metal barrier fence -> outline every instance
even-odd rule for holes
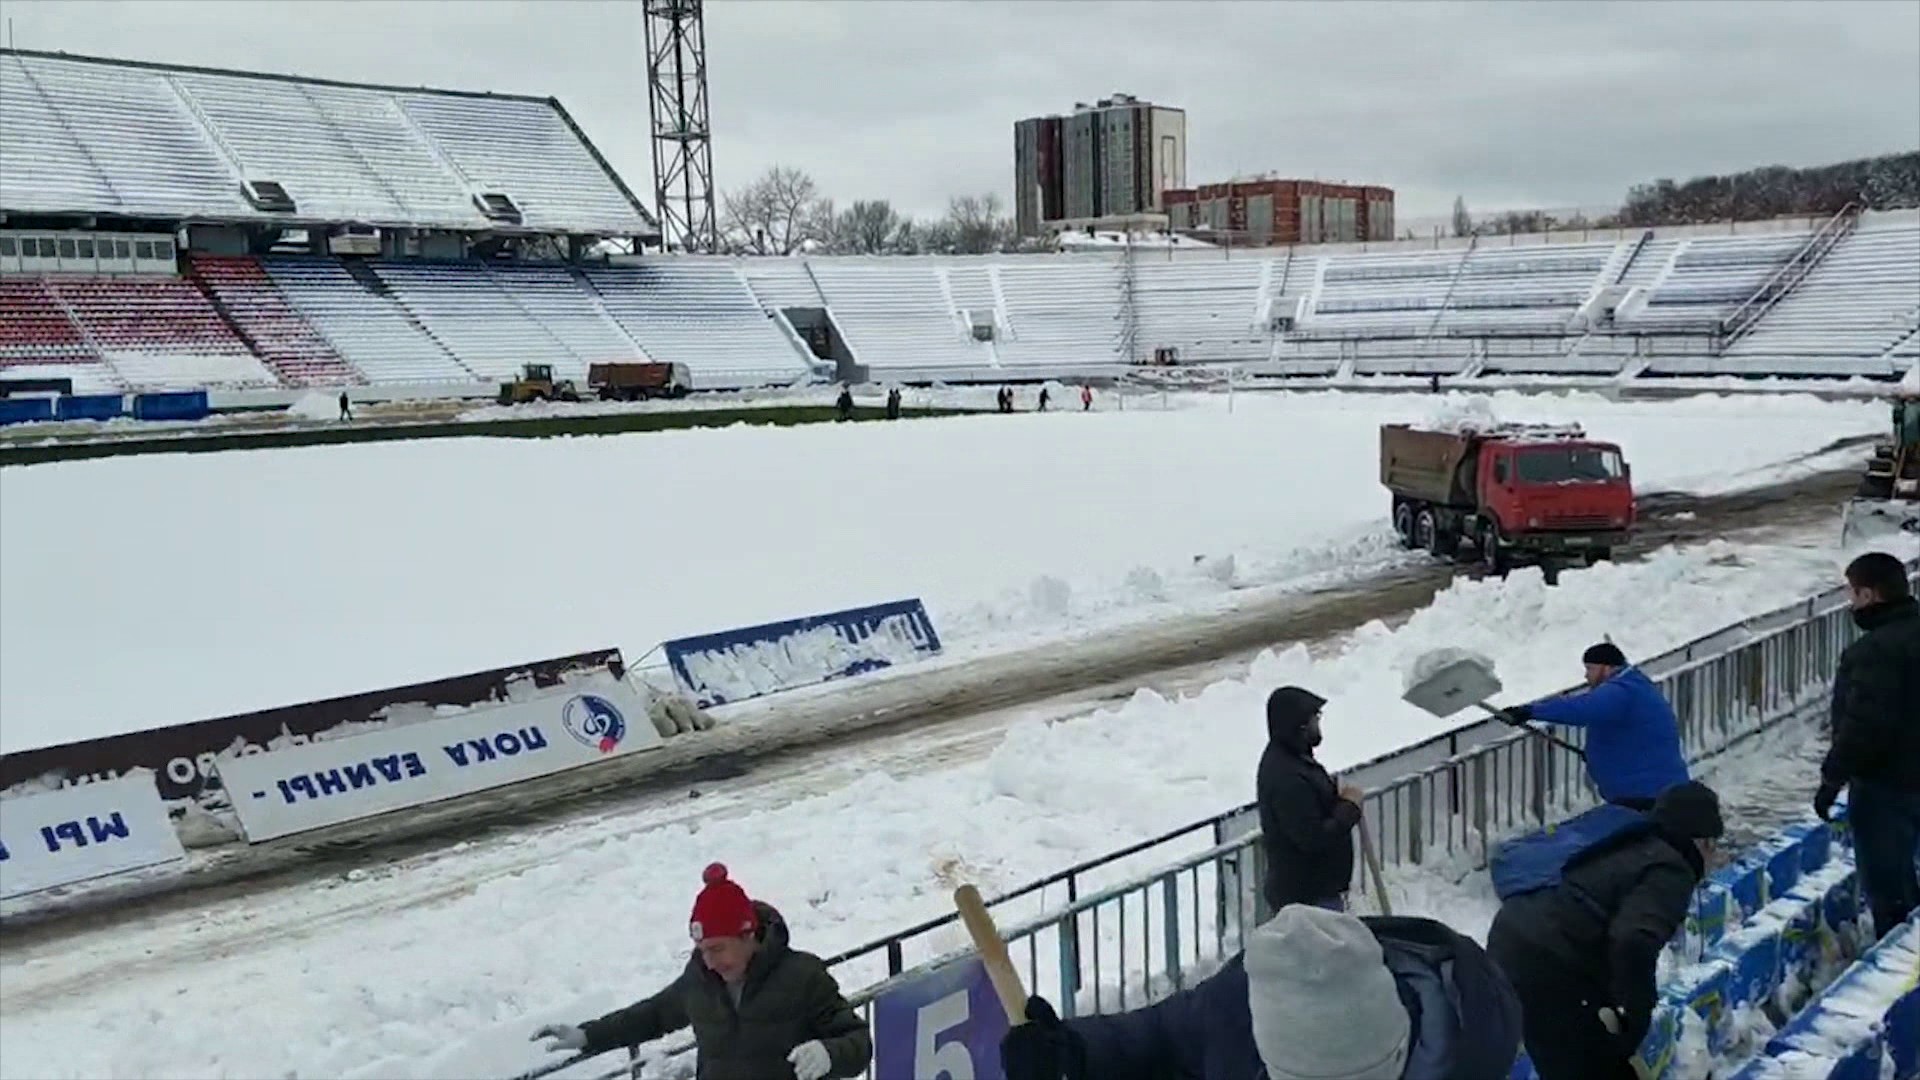
[[[1030,991],[1049,998],[1066,1016],[1139,1007],[1209,972],[1241,948],[1246,931],[1267,915],[1260,894],[1262,859],[1255,808],[1247,805],[1057,872],[989,902]],[[1342,778],[1366,789],[1365,814],[1383,866],[1459,865],[1463,872],[1484,866],[1494,843],[1598,804],[1580,757],[1490,718],[1342,771]],[[1821,702],[1840,652],[1855,634],[1843,590],[1837,589],[1716,632],[1641,664],[1674,707],[1685,752],[1696,763]],[[878,1058],[869,1076],[915,1075],[966,1053],[971,1075],[997,1075],[997,1007],[954,915],[945,915],[828,959],[842,985],[868,987],[850,996],[874,1031]],[[938,1027],[926,1027],[934,1004],[942,1005]],[[671,1057],[691,1048],[683,1041],[666,1048]],[[926,957],[907,969],[908,953]]]

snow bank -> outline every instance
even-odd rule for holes
[[[1378,424],[1423,419],[1445,396],[1277,393],[1151,395],[1161,412],[1103,394],[1094,413],[989,415],[885,424],[744,427],[548,440],[463,439],[63,462],[0,471],[0,747],[8,750],[323,698],[617,643],[636,655],[663,640],[907,597],[923,597],[953,653],[1019,636],[1087,634],[1158,604],[1207,602],[1240,588],[1373,572],[1397,560],[1376,465]],[[1643,490],[1712,481],[1731,470],[1760,470],[1885,423],[1885,404],[1782,397],[1612,403],[1595,395],[1487,397],[1501,420],[1583,424],[1592,435],[1621,442]],[[133,528],[74,529],[107,507]]]
[[[245,951],[216,950],[89,985],[86,993],[36,991],[78,955],[0,966],[10,996],[0,1019],[0,1073],[9,1076],[509,1075],[542,1059],[525,1034],[540,1022],[588,1017],[663,986],[685,963],[684,917],[707,862],[726,861],[746,888],[783,908],[800,947],[829,954],[947,910],[952,886],[969,879],[991,893],[1251,800],[1252,766],[1264,744],[1263,701],[1275,686],[1298,682],[1328,697],[1322,758],[1337,770],[1449,726],[1399,701],[1394,681],[1379,677],[1447,644],[1495,658],[1516,701],[1574,683],[1581,649],[1609,633],[1633,657],[1649,655],[1829,585],[1835,571],[1828,551],[1713,544],[1569,576],[1558,589],[1525,571],[1505,582],[1457,582],[1397,630],[1375,622],[1315,652],[1301,646],[1258,658],[1246,679],[1221,682],[1179,701],[1146,692],[1083,719],[1013,728],[988,760],[898,778],[875,766],[830,793],[648,828],[643,816],[584,819],[577,827],[516,842],[514,871],[466,878],[487,863],[437,863],[404,902],[250,941]],[[1490,910],[1459,903],[1457,890],[1434,894],[1457,926],[1481,934]],[[101,941],[92,948],[139,948],[139,942]],[[247,1016],[246,1037],[234,1036],[233,1016]],[[347,880],[333,889],[372,888]]]
[[[303,395],[287,408],[287,414],[292,418],[310,421],[333,421],[339,417],[337,394],[330,394],[314,391]]]

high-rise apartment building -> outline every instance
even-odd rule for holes
[[[1015,221],[1020,236],[1039,236],[1050,223],[1094,224],[1104,219],[1121,219],[1164,212],[1163,191],[1185,187],[1186,130],[1184,110],[1142,102],[1130,95],[1118,94],[1091,104],[1077,104],[1072,115],[1029,118],[1015,123]]]

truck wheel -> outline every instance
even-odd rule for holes
[[[1411,501],[1397,500],[1393,510],[1393,527],[1402,547],[1411,549],[1415,546],[1414,537],[1414,510]]]
[[[1510,569],[1510,561],[1507,553],[1503,551],[1500,544],[1501,538],[1500,531],[1497,523],[1490,521],[1483,523],[1479,542],[1481,558],[1486,574],[1491,576],[1504,577]]]
[[[1609,562],[1613,560],[1613,553],[1611,548],[1602,547],[1594,549],[1589,553],[1588,560],[1589,565],[1596,564],[1600,562]]]
[[[1416,546],[1423,548],[1435,556],[1444,557],[1450,556],[1451,552],[1447,550],[1445,536],[1440,527],[1436,514],[1430,508],[1419,511],[1414,521],[1414,538]]]

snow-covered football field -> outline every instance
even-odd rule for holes
[[[473,439],[122,458],[5,469],[0,482],[0,750],[15,750],[411,682],[615,644],[637,657],[662,639],[910,596],[923,597],[953,649],[1097,631],[1101,619],[1218,595],[1236,587],[1370,573],[1398,558],[1386,530],[1387,497],[1377,482],[1377,425],[1487,409],[1490,399],[1451,395],[1244,393],[1150,395],[1121,410],[784,428],[751,427],[533,441]],[[1722,490],[1771,480],[1786,461],[1885,424],[1882,405],[1785,396],[1614,403],[1590,394],[1496,395],[1490,405],[1502,419],[1583,423],[1592,435],[1622,443],[1640,489]]]

